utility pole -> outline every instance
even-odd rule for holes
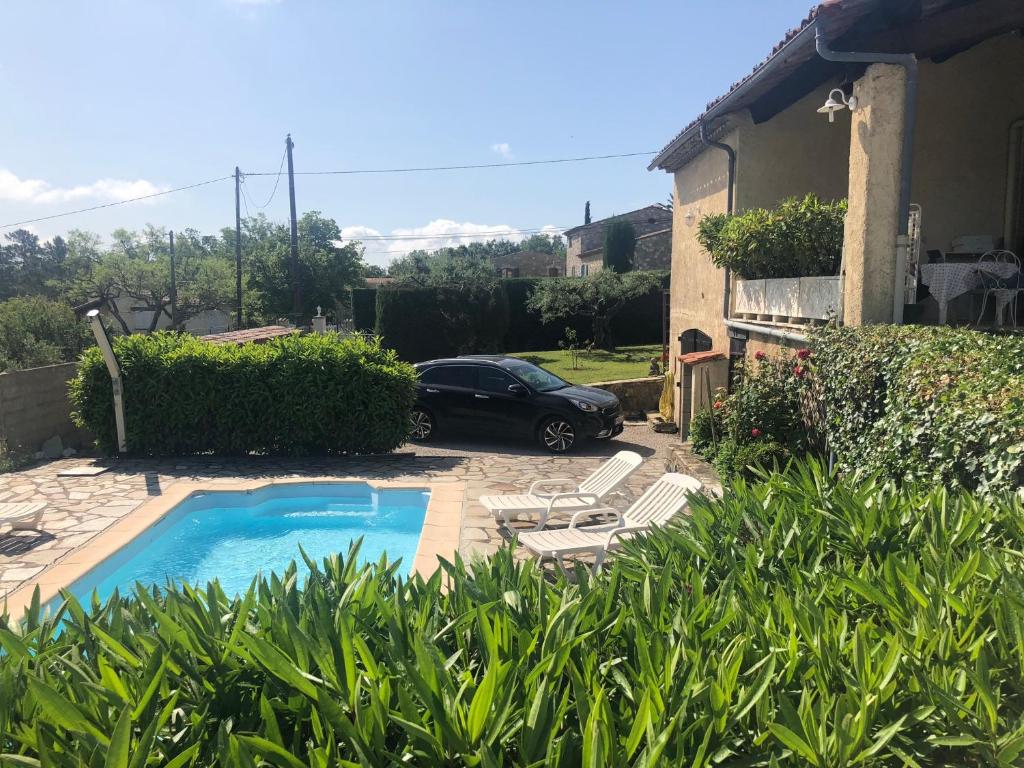
[[[290,213],[290,251],[291,273],[293,296],[293,310],[294,320],[297,324],[300,320],[301,302],[301,288],[299,280],[298,244],[296,204],[295,195],[293,157],[293,148],[294,144],[289,133],[286,139],[286,145],[288,172]]]
[[[177,328],[177,299],[176,276],[176,267],[174,237],[174,233],[172,229],[169,233],[170,282],[169,296],[171,312],[171,327],[173,331]]]
[[[241,329],[243,325],[242,268],[241,235],[240,210],[240,171],[237,165],[235,171],[235,217],[236,221],[235,256],[236,280],[236,320],[237,328]]]

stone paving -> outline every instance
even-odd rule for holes
[[[618,440],[592,443],[570,456],[552,456],[530,446],[458,441],[405,449],[387,456],[298,459],[268,458],[227,459],[213,458],[112,460],[109,472],[93,477],[57,477],[59,471],[95,461],[78,457],[49,462],[22,471],[0,475],[0,502],[46,501],[48,505],[37,530],[12,531],[5,525],[0,530],[0,598],[73,551],[150,499],[161,495],[178,480],[221,482],[225,480],[336,476],[418,482],[461,480],[466,486],[458,548],[464,557],[492,553],[508,538],[477,500],[485,494],[525,491],[532,481],[542,478],[583,478],[611,454],[620,449],[637,450],[646,460],[609,503],[622,510],[666,470],[667,465],[695,476],[713,491],[718,488],[718,478],[709,466],[678,447],[678,442],[650,432],[646,426],[629,426]]]

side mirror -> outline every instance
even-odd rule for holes
[[[508,391],[513,394],[521,396],[527,394],[527,389],[521,384],[517,383],[513,383],[508,386]]]

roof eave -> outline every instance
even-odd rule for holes
[[[778,66],[803,45],[808,45],[813,48],[818,19],[815,18],[800,30],[747,79],[709,108],[662,150],[647,167],[650,172],[658,168],[672,173],[686,163],[668,165],[668,160],[678,151],[699,136],[700,123],[706,123],[728,114],[736,109],[735,104],[745,96]]]

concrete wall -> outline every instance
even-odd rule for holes
[[[1003,236],[1007,185],[1009,134],[1011,123],[1024,117],[1024,40],[1018,35],[1004,35],[987,41],[942,63],[922,61],[919,68],[918,119],[915,135],[912,201],[922,206],[922,249],[948,250],[952,238],[970,233]]]
[[[72,424],[70,417],[72,407],[67,395],[67,381],[75,376],[76,363],[62,364],[0,374],[0,435],[12,451],[30,453],[38,452],[44,442],[55,435],[60,436],[64,447],[80,448],[92,442],[91,435]]]

